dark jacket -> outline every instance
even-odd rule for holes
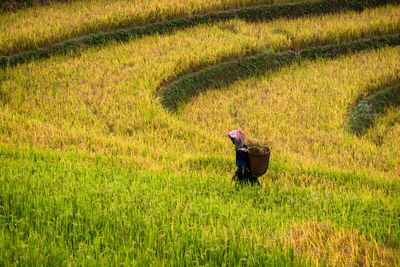
[[[250,165],[249,156],[247,151],[240,150],[236,150],[236,166],[239,168],[244,167],[248,167],[246,168],[250,169]],[[246,146],[245,148],[247,148]]]

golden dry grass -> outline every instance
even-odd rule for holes
[[[392,81],[398,81],[399,49],[383,49],[376,52],[366,52],[336,60],[320,60],[286,68],[272,75],[268,73],[260,80],[241,81],[224,90],[205,93],[190,103],[176,116],[165,111],[154,94],[161,82],[172,79],[178,74],[206,64],[212,64],[232,55],[241,55],[250,51],[274,46],[278,50],[290,46],[290,41],[304,38],[316,24],[347,20],[334,30],[326,27],[330,35],[326,35],[322,30],[309,43],[329,43],[374,34],[371,25],[380,20],[383,34],[394,29],[384,26],[391,23],[377,15],[392,18],[400,7],[389,6],[366,11],[360,14],[349,12],[343,14],[267,23],[253,24],[236,21],[201,27],[178,32],[172,35],[148,37],[125,44],[112,44],[101,49],[92,49],[75,58],[58,57],[17,67],[5,71],[1,89],[2,98],[0,139],[3,144],[33,145],[55,149],[102,153],[130,158],[137,167],[152,170],[170,169],[177,171],[190,172],[191,165],[184,163],[202,155],[219,155],[230,157],[232,152],[226,145],[226,139],[219,134],[230,129],[239,128],[260,139],[273,139],[271,145],[275,156],[285,156],[297,164],[309,164],[331,168],[352,169],[362,166],[381,175],[387,173],[394,175],[399,173],[399,151],[394,141],[379,147],[365,138],[360,139],[346,133],[346,110],[358,96]],[[287,38],[279,33],[273,38],[266,38],[278,27],[282,29],[286,26],[296,35],[295,39]],[[225,25],[233,26],[240,30],[234,32],[226,29]],[[357,32],[349,31],[353,23],[359,26]],[[397,128],[390,128],[394,137]]]
[[[398,251],[382,245],[378,245],[377,241],[371,236],[368,240],[359,234],[357,230],[351,230],[344,228],[337,229],[328,222],[321,223],[314,220],[301,224],[297,223],[292,225],[289,230],[281,233],[283,245],[285,249],[293,249],[296,255],[305,258],[311,258],[316,266],[322,265],[337,266],[394,266],[396,263],[394,256]]]

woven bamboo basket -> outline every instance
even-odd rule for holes
[[[263,175],[267,172],[269,163],[269,160],[271,152],[270,148],[266,147],[266,151],[267,150],[265,154],[256,154],[249,152],[249,157],[252,175],[255,176],[259,177]]]

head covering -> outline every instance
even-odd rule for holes
[[[228,135],[232,140],[235,145],[235,150],[239,150],[244,148],[245,146],[245,134],[238,130],[234,130],[230,132],[229,131]]]

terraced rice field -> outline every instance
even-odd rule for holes
[[[333,13],[321,13],[254,21],[238,17],[201,23],[161,33],[157,32],[122,41],[118,39],[83,49],[75,49],[29,59],[25,62],[0,69],[0,265],[39,264],[66,265],[70,264],[193,265],[395,265],[400,263],[400,135],[398,87],[400,80],[400,7],[397,1],[378,5],[373,1],[354,1],[355,6]],[[5,57],[23,55],[24,51],[96,31],[135,26],[226,10],[270,4],[267,8],[292,8],[286,1],[207,1],[208,6],[199,0],[179,3],[162,1],[146,7],[139,3],[116,1],[108,4],[106,11],[101,11],[105,1],[87,1],[41,6],[0,15],[0,25],[9,25],[11,31],[0,31],[14,40],[1,37],[0,49]],[[226,135],[231,129],[240,129],[250,136],[267,141],[272,151],[269,171],[260,179],[261,187],[236,187],[230,180],[235,168],[233,147]],[[71,10],[78,28],[56,17],[65,17],[66,10]],[[50,21],[46,27],[37,22],[34,14],[46,14]],[[88,7],[88,12],[105,19],[90,19],[82,15],[87,10],[76,6]],[[19,35],[11,33],[22,20],[27,22]]]

